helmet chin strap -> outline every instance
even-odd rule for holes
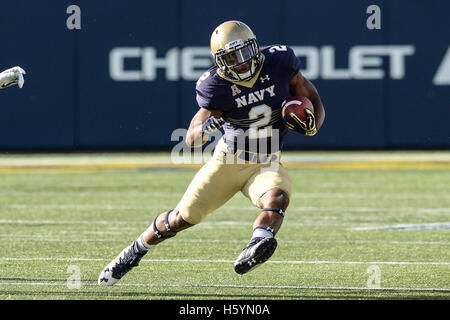
[[[233,71],[235,77],[239,78],[239,80],[234,80],[237,81],[249,81],[255,76],[257,72],[255,62],[256,61],[252,60],[248,71],[242,74],[235,72],[237,71],[232,70],[232,73]]]
[[[238,73],[234,71],[234,72],[240,80],[237,81],[247,81],[251,79],[252,74],[251,70],[247,71],[246,73],[242,74]]]

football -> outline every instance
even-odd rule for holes
[[[305,121],[307,119],[307,115],[305,111],[306,108],[313,112],[314,112],[314,108],[312,102],[308,98],[302,96],[292,97],[285,100],[282,104],[282,118],[290,118],[293,112],[301,121]]]

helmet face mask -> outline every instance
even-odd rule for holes
[[[254,35],[250,28],[243,23],[238,21],[230,21],[222,24],[213,32],[211,39],[211,52],[219,69],[219,75],[230,81],[247,81],[253,78],[259,69],[262,63],[262,59],[258,44]]]

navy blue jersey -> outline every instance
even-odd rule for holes
[[[256,80],[251,88],[245,86],[238,82],[231,82],[220,77],[217,73],[217,67],[213,66],[204,73],[197,82],[196,91],[197,95],[196,99],[200,107],[208,109],[216,109],[223,112],[222,117],[226,122],[224,126],[224,139],[231,150],[242,149],[258,153],[261,150],[254,150],[254,146],[260,146],[265,144],[269,148],[265,151],[269,153],[278,151],[282,146],[282,142],[287,130],[283,123],[281,112],[281,105],[284,100],[291,96],[289,88],[290,82],[300,69],[300,61],[295,55],[292,49],[286,46],[274,45],[260,49],[265,58]],[[275,144],[271,141],[273,136],[278,138]],[[236,143],[245,139],[245,145]],[[273,151],[274,146],[278,149]]]

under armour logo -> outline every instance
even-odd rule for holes
[[[260,77],[261,83],[265,83],[263,82],[267,80],[268,82],[270,79],[269,75],[268,74],[264,77]]]

